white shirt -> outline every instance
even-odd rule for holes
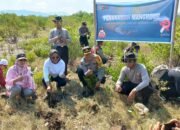
[[[64,75],[65,69],[65,64],[63,60],[62,59],[56,64],[52,63],[52,62],[49,57],[44,63],[43,71],[43,75],[45,82],[49,82],[49,75],[53,77],[61,76],[60,77],[63,75]]]

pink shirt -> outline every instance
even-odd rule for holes
[[[21,68],[16,65],[15,65],[11,67],[10,67],[7,72],[6,77],[6,88],[9,90],[13,87],[17,85],[21,86],[23,88],[35,89],[35,85],[32,75],[31,77],[31,73],[30,71],[27,67],[26,65],[24,68]],[[14,84],[13,85],[13,80],[19,76],[23,76],[24,77],[22,81],[19,81]]]

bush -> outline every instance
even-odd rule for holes
[[[31,52],[27,52],[26,55],[29,62],[31,62],[35,61],[36,56],[34,52],[32,50]]]

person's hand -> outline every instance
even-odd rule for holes
[[[90,69],[88,69],[87,73],[86,71],[86,76],[89,76],[93,74],[93,71]]]
[[[175,127],[172,128],[172,130],[180,130],[180,120],[174,119],[171,120],[167,123],[170,124],[175,124]]]
[[[150,128],[150,130],[163,130],[165,128],[162,128],[162,126],[160,122],[157,122],[153,127],[153,124]]]
[[[25,78],[22,76],[18,76],[16,80],[17,81],[21,81]]]
[[[47,92],[51,92],[52,91],[52,87],[49,85],[47,88]]]
[[[61,43],[66,43],[67,42],[66,38],[62,37],[59,37],[60,44]]]
[[[122,90],[121,86],[118,84],[115,86],[115,91],[117,92],[121,92]]]
[[[24,78],[25,77],[21,75],[19,76],[13,80],[13,84],[14,84],[19,81],[22,81]]]
[[[132,102],[134,99],[136,95],[136,91],[137,90],[133,89],[128,96],[127,100],[129,101],[127,102]]]
[[[100,81],[98,81],[97,83],[96,81],[96,86],[95,87],[97,90],[100,86]]]

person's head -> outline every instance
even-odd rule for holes
[[[87,26],[87,24],[84,20],[82,23],[82,26]]]
[[[135,66],[136,62],[136,55],[135,54],[130,52],[130,53],[125,54],[124,58],[124,62],[125,62],[127,67],[132,68]]]
[[[89,60],[89,59],[91,56],[91,48],[88,46],[86,46],[82,48],[84,56],[85,59],[88,60]]]
[[[97,41],[97,44],[98,46],[102,46],[103,45],[103,41]]]
[[[7,68],[8,65],[8,61],[5,59],[1,59],[0,62],[0,66]]]
[[[133,42],[132,41],[131,46],[136,52],[137,54],[140,49],[140,47],[137,43]]]
[[[62,26],[62,17],[60,16],[56,16],[56,18],[55,16],[53,20],[52,20],[57,28],[61,28]]]
[[[52,49],[49,54],[49,57],[52,63],[57,64],[60,60],[61,59],[59,54],[57,50],[56,49]]]
[[[24,67],[27,61],[27,59],[25,53],[19,53],[18,55],[17,53],[16,59],[17,65],[21,67]]]

